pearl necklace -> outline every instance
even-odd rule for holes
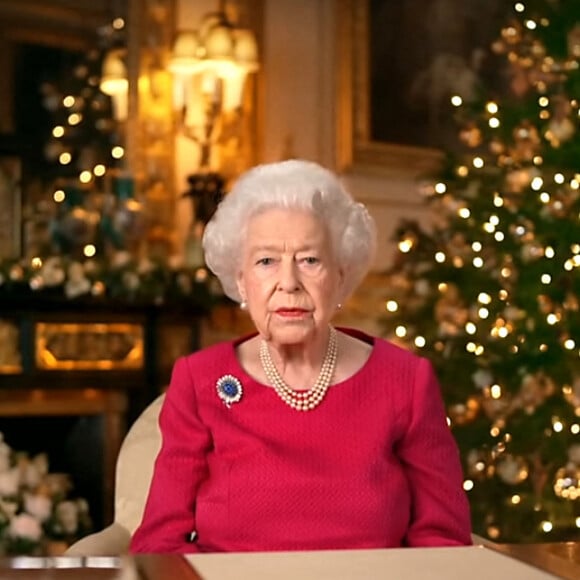
[[[313,387],[306,391],[296,391],[289,387],[282,378],[272,360],[266,341],[262,340],[260,345],[259,354],[261,364],[268,381],[274,388],[279,397],[292,408],[299,411],[309,411],[318,406],[325,396],[330,385],[336,367],[338,347],[337,333],[334,328],[330,327],[329,340],[325,357],[318,377]]]

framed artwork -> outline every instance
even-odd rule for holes
[[[21,159],[15,155],[0,155],[0,259],[18,258],[21,254],[21,242],[22,238],[21,227],[22,220],[21,211]]]
[[[500,31],[502,14],[505,10],[501,0],[490,0],[484,3],[474,0],[338,0],[337,31],[338,65],[338,161],[342,170],[371,170],[415,173],[436,168],[443,152],[456,137],[450,102],[451,95],[473,96],[481,82],[488,84],[492,76],[498,74],[489,57],[489,47]]]

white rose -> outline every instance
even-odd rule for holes
[[[56,506],[56,518],[61,525],[65,533],[70,534],[76,533],[78,528],[78,509],[76,504],[72,501],[66,500],[68,501],[63,501]]]
[[[38,453],[32,460],[32,462],[35,466],[38,472],[42,477],[48,474],[49,468],[49,464],[48,455],[45,453]]]
[[[22,481],[24,485],[30,489],[34,489],[37,488],[41,481],[42,477],[37,467],[33,462],[27,461],[22,467]]]
[[[8,529],[8,533],[10,537],[27,539],[33,541],[39,541],[42,536],[42,528],[40,522],[33,516],[25,512],[14,517],[11,521]]]
[[[0,453],[0,473],[2,473],[10,469],[11,462],[10,461],[10,456],[1,452]]]
[[[17,511],[19,506],[18,501],[12,500],[4,500],[0,499],[0,512],[3,512],[9,520],[13,518]]]
[[[46,521],[50,517],[52,509],[52,501],[47,497],[40,494],[26,494],[24,500],[24,510],[42,522]]]
[[[13,496],[17,494],[20,483],[20,470],[16,467],[0,473],[0,497],[6,497]]]

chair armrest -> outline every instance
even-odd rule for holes
[[[102,530],[84,537],[73,544],[67,549],[64,555],[77,557],[86,556],[117,556],[126,554],[128,551],[131,535],[129,531],[122,525],[115,522]]]

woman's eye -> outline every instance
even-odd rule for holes
[[[255,262],[259,265],[263,265],[265,266],[269,265],[273,263],[273,259],[268,257],[264,257],[266,258],[261,258]]]
[[[303,262],[309,265],[314,265],[319,263],[319,259],[313,256],[310,256],[303,259]]]

